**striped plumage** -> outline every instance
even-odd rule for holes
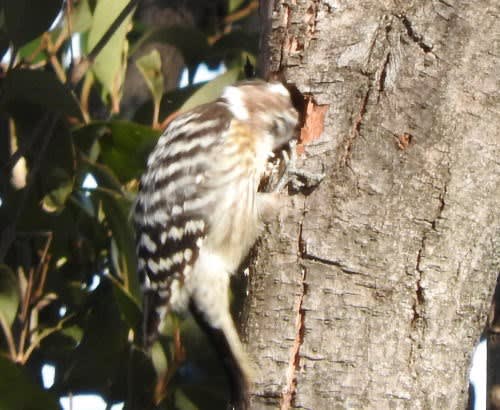
[[[229,354],[234,363],[229,363],[223,356],[233,390],[244,390],[246,379],[245,357],[230,314],[228,293],[230,276],[235,272],[257,237],[261,223],[260,216],[270,202],[263,193],[256,193],[270,153],[292,139],[297,122],[297,114],[291,103],[288,92],[281,84],[251,81],[226,88],[221,98],[176,117],[162,135],[148,160],[146,172],[142,177],[134,214],[140,277],[143,286],[145,323],[144,334],[146,346],[150,346],[156,338],[162,320],[169,309],[180,312],[190,309],[200,324],[211,336],[221,356]],[[236,391],[233,395],[233,404],[244,408],[244,392]]]

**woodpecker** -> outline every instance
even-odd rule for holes
[[[288,91],[282,84],[255,80],[238,83],[225,88],[221,97],[215,101],[195,108],[178,116],[168,125],[148,159],[146,170],[141,179],[133,216],[136,230],[136,247],[138,258],[138,269],[144,297],[144,343],[147,348],[154,343],[166,314],[171,311],[182,314],[190,311],[202,329],[207,333],[224,366],[231,392],[230,409],[246,409],[250,369],[230,312],[229,299],[230,276],[235,273],[259,235],[264,218],[277,206],[275,194],[258,192],[259,185],[272,152],[288,143],[295,135],[298,119]]]

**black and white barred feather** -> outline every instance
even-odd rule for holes
[[[147,169],[141,180],[134,214],[140,279],[144,294],[144,337],[146,346],[150,346],[156,339],[163,319],[169,310],[180,312],[190,310],[201,325],[210,335],[225,364],[233,394],[232,401],[235,408],[245,408],[245,394],[248,372],[244,353],[229,310],[229,280],[247,254],[259,234],[262,216],[271,202],[270,194],[258,193],[258,187],[271,152],[286,143],[293,137],[298,118],[287,90],[281,84],[250,81],[226,88],[221,98],[212,103],[200,106],[175,118],[162,135],[148,160]]]

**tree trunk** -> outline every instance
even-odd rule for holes
[[[252,263],[244,332],[256,369],[251,401],[254,409],[296,408],[313,409],[465,409],[467,401],[468,373],[472,351],[482,331],[500,267],[500,101],[498,81],[500,77],[499,0],[455,1],[426,0],[406,2],[370,0],[355,1],[277,0],[261,4],[264,30],[262,58],[266,78],[279,72],[304,95],[305,125],[301,137],[299,168],[311,172],[324,172],[325,178],[316,189],[289,196],[278,221],[267,229]]]

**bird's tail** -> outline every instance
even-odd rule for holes
[[[164,308],[165,302],[159,297],[158,292],[151,290],[143,292],[143,309],[142,334],[142,345],[146,351],[149,351],[154,343],[158,338],[160,323],[162,319],[160,309]]]
[[[201,312],[196,307],[194,303],[190,303],[190,309],[195,319],[210,340],[220,360],[223,364],[228,381],[230,393],[230,403],[229,410],[247,410],[249,407],[248,398],[249,384],[251,379],[252,371],[246,354],[228,309],[228,315],[227,319],[220,322],[220,326],[215,327],[209,323]]]

